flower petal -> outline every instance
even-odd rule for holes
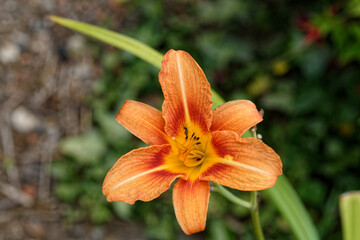
[[[210,86],[202,70],[191,56],[187,53],[183,51],[179,51],[169,50],[162,61],[162,67],[159,75],[159,79],[164,95],[163,112],[163,116],[165,120],[165,131],[169,136],[174,137],[178,136],[179,131],[183,131],[183,127],[191,122],[196,124],[205,132],[209,131],[212,119],[212,112],[211,107],[212,103],[211,98]]]
[[[272,187],[276,182],[277,176],[282,174],[282,164],[279,156],[269,147],[259,140],[254,138],[240,138],[236,133],[229,131],[217,131],[212,133],[212,140],[211,142],[217,156],[210,157],[207,160],[209,167],[199,178],[202,180],[212,181],[219,184],[240,190],[247,191],[261,190]]]
[[[176,183],[173,190],[173,200],[174,208],[177,220],[182,229],[187,235],[202,231],[205,229],[208,206],[210,193],[208,181],[202,181],[198,180],[194,181],[187,181],[180,178]]]
[[[163,165],[165,156],[171,151],[171,145],[162,145],[160,146],[152,146],[134,150],[121,157],[110,170],[106,176],[103,185],[103,192],[108,201],[121,201],[133,204],[136,200],[149,201],[159,196],[160,194],[168,189],[173,181],[183,174],[172,173],[166,170],[166,167]]]
[[[167,137],[164,131],[164,127],[165,123],[161,111],[158,110],[146,104],[135,101],[127,100],[122,107],[119,112],[116,118],[119,123],[129,131],[146,143],[150,145],[159,145],[168,143]]]
[[[230,101],[220,106],[214,110],[213,115],[213,120],[211,128],[211,132],[218,131],[228,130],[236,132],[240,137],[251,127],[255,125],[263,120],[261,116],[256,108],[255,104],[250,101],[246,100],[236,100],[234,101]]]

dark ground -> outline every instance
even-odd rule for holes
[[[142,229],[130,223],[115,222],[107,227],[97,227],[87,223],[80,223],[74,226],[67,225],[62,216],[64,208],[52,195],[52,181],[48,171],[51,162],[58,154],[57,144],[62,137],[82,133],[91,127],[91,110],[86,107],[86,97],[91,90],[92,84],[101,73],[93,58],[86,50],[86,38],[54,24],[47,17],[52,14],[94,23],[102,19],[105,15],[114,15],[119,11],[112,1],[84,0],[77,1],[59,0],[0,0],[0,138],[0,239],[130,239],[145,239]]]

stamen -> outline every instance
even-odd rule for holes
[[[194,167],[200,164],[204,159],[204,154],[203,150],[200,150],[197,146],[201,145],[200,138],[201,137],[196,136],[195,132],[191,132],[191,136],[189,135],[190,133],[189,129],[185,126],[183,126],[185,138],[185,141],[181,144],[179,144],[179,150],[178,159],[182,161],[186,166],[190,167]]]

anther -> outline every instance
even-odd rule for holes
[[[187,127],[184,126],[183,129],[184,127],[185,135],[188,136],[188,131]]]

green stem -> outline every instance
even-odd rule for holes
[[[259,213],[259,209],[258,192],[256,191],[252,191],[251,194],[251,205],[250,212],[252,220],[252,224],[254,229],[255,235],[257,240],[263,240],[265,239],[263,233],[260,221]]]
[[[247,201],[243,200],[240,198],[236,196],[229,191],[224,187],[222,185],[216,184],[215,185],[215,190],[229,200],[234,203],[249,209],[251,208],[251,203]]]
[[[265,239],[263,233],[260,221],[259,212],[259,202],[258,197],[259,193],[256,191],[252,191],[251,194],[250,201],[251,205],[250,212],[252,220],[252,224],[254,229],[255,235],[257,240],[263,240]],[[252,136],[255,138],[257,138],[256,127],[255,125],[251,130]],[[260,113],[263,114],[263,113],[264,112]]]

